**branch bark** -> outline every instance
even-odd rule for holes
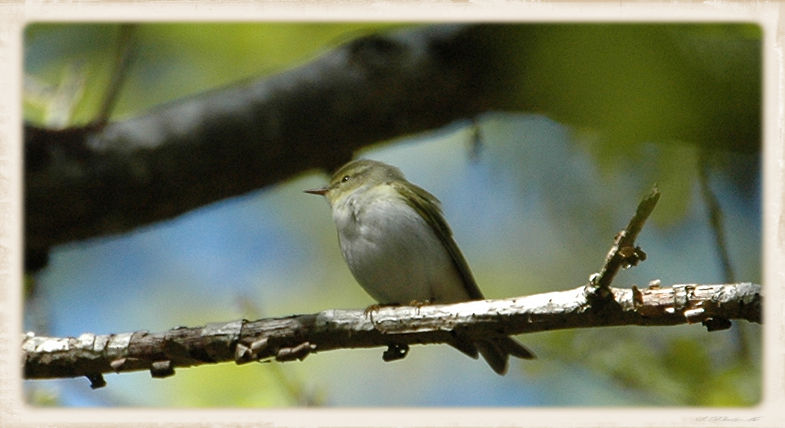
[[[467,339],[501,335],[519,334],[561,329],[627,325],[656,326],[703,323],[711,330],[730,326],[724,320],[739,319],[761,323],[762,295],[760,285],[748,283],[711,285],[687,284],[668,288],[652,287],[643,290],[611,288],[613,299],[598,306],[593,305],[583,286],[570,290],[497,300],[473,301],[447,305],[384,307],[367,313],[362,310],[327,310],[319,313],[249,321],[241,320],[198,327],[180,327],[164,332],[151,334],[145,331],[105,335],[86,333],[74,338],[41,337],[28,333],[22,344],[25,379],[87,376],[93,387],[104,386],[103,373],[149,370],[154,377],[173,376],[175,368],[230,361],[240,364],[260,360],[288,361],[305,358],[308,354],[348,348],[395,347],[412,344],[453,343],[457,334]]]

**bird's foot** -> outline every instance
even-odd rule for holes
[[[431,299],[427,299],[425,300],[411,300],[408,305],[413,306],[419,308],[423,306],[430,305],[431,303]]]
[[[399,304],[395,303],[391,303],[383,304],[378,303],[370,305],[364,309],[364,315],[367,316],[373,312],[377,311],[382,308],[385,307],[400,306]]]

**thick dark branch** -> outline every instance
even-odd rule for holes
[[[627,289],[612,289],[613,301],[598,308],[592,306],[581,286],[571,290],[498,300],[489,300],[417,307],[384,307],[366,314],[363,310],[327,310],[320,313],[249,321],[244,320],[192,328],[181,327],[166,332],[151,334],[143,331],[110,335],[83,334],[77,338],[38,337],[30,334],[23,340],[24,377],[28,379],[87,376],[96,388],[103,385],[101,373],[148,370],[157,378],[174,374],[174,368],[229,361],[240,363],[269,359],[281,361],[302,359],[310,353],[347,348],[364,348],[415,344],[452,343],[458,333],[465,339],[562,329],[628,325],[646,326],[703,323],[711,330],[719,328],[715,320],[742,319],[760,324],[762,299],[760,286],[748,283],[714,285],[676,285],[671,288]]]
[[[25,126],[26,182],[26,242],[28,249],[44,251],[54,244],[125,231],[143,224],[166,219],[208,203],[254,190],[313,168],[333,168],[350,159],[354,149],[370,143],[441,126],[461,117],[469,117],[485,109],[493,81],[493,62],[486,57],[491,54],[471,26],[435,26],[361,38],[340,47],[303,66],[268,78],[258,79],[168,104],[136,118],[99,127],[54,131]]]

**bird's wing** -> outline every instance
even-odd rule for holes
[[[476,283],[466,261],[452,236],[452,232],[441,211],[440,202],[436,197],[425,190],[411,183],[405,185],[394,181],[389,183],[401,194],[406,202],[437,232],[438,237],[448,252],[458,272],[462,279],[470,299],[475,300],[485,299]]]

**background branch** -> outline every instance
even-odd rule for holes
[[[98,128],[91,127],[55,133],[27,125],[25,129],[26,171],[26,241],[29,251],[42,251],[55,244],[126,231],[143,224],[166,219],[211,202],[257,189],[313,168],[331,169],[350,159],[354,149],[366,144],[443,125],[459,117],[468,117],[487,108],[485,101],[494,75],[492,62],[484,60],[476,67],[465,67],[466,58],[484,57],[482,40],[471,27],[439,26],[361,38],[344,45],[306,65],[272,77],[242,83],[162,106],[142,116]]]
[[[716,195],[712,190],[709,181],[709,166],[710,154],[703,150],[698,159],[698,175],[701,193],[707,213],[708,220],[712,233],[724,280],[731,282],[735,281],[735,274],[730,259],[725,231],[723,225],[723,215],[719,200]]]
[[[702,197],[705,207],[717,254],[723,275],[723,281],[732,282],[736,281],[736,277],[731,260],[725,231],[723,210],[718,197],[712,189],[710,183],[710,170],[709,165],[711,158],[711,152],[702,149],[698,158],[698,179]],[[734,330],[737,340],[737,346],[739,354],[744,361],[750,361],[750,352],[749,339],[745,328],[737,325]]]
[[[107,89],[93,123],[99,126],[103,126],[108,123],[111,114],[115,106],[122,87],[128,75],[129,68],[132,62],[135,51],[133,37],[139,24],[121,24],[119,31],[119,39],[114,61],[114,66]]]
[[[645,290],[612,288],[613,304],[604,304],[595,309],[587,298],[584,286],[570,290],[497,300],[476,301],[445,305],[385,307],[366,313],[362,310],[327,310],[319,313],[249,321],[243,320],[191,328],[179,327],[166,332],[150,334],[145,331],[106,335],[83,334],[76,338],[39,337],[30,334],[23,340],[24,377],[28,379],[87,376],[95,388],[104,385],[101,373],[149,370],[155,378],[174,374],[174,368],[229,361],[239,363],[270,359],[285,361],[304,358],[310,353],[349,348],[366,348],[394,345],[452,343],[457,332],[467,338],[528,333],[561,329],[629,325],[647,326],[704,323],[712,330],[711,323],[714,319],[742,319],[760,324],[762,300],[760,285],[747,283],[713,285],[675,285],[669,288],[651,287]]]

